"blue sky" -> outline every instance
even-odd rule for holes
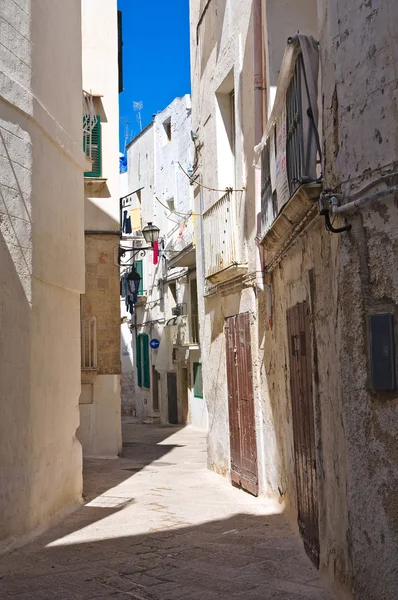
[[[140,130],[137,115],[133,108],[133,101],[143,101],[143,108],[141,112],[142,126],[145,127],[152,119],[153,114],[163,109],[176,97],[190,92],[189,35],[189,0],[118,0],[118,7],[123,13],[123,56],[124,90],[120,95],[120,146],[123,151],[126,124],[123,119],[129,122],[130,137],[138,134]]]

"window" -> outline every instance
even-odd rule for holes
[[[146,334],[139,334],[136,339],[136,352],[137,374],[137,382],[139,387],[150,388],[150,371],[149,348],[149,336]]]
[[[201,363],[195,362],[197,363],[193,363],[193,368],[194,390],[194,397],[201,398],[203,398],[203,392],[202,371],[202,367]]]
[[[225,79],[216,92],[216,134],[217,150],[218,172],[218,185],[219,189],[224,189],[228,187],[236,187],[235,181],[236,177],[235,171],[236,167],[235,158],[235,141],[236,133],[235,110],[234,75],[233,69]]]
[[[195,344],[199,344],[199,328],[198,305],[198,301],[197,282],[196,278],[190,279],[190,306],[191,310],[190,319],[190,341]]]
[[[138,260],[133,263],[133,265],[136,271],[140,276],[141,278],[139,287],[138,292],[138,296],[144,296],[145,294],[143,282],[143,262],[142,260]]]
[[[177,304],[177,294],[176,283],[174,282],[170,283],[169,284],[169,288],[171,295],[171,302],[173,305]]]
[[[171,118],[170,118],[163,122],[163,126],[165,130],[167,137],[168,141],[171,141],[172,137],[171,122]]]
[[[91,132],[89,133],[85,133],[83,137],[83,149],[86,154],[93,162],[92,171],[83,173],[85,177],[94,177],[98,178],[101,177],[101,130],[100,115],[96,115],[96,123]],[[82,118],[86,120],[87,116]]]

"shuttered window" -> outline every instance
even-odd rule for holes
[[[201,363],[195,362],[197,363],[193,363],[194,388],[194,397],[203,398],[203,392],[202,371],[202,367]]]
[[[92,171],[83,173],[85,177],[101,177],[101,128],[100,115],[96,115],[97,122],[91,132],[92,133],[85,133],[83,139],[83,149],[86,154],[93,162]]]
[[[149,344],[149,336],[146,334],[141,334],[137,336],[136,343],[137,376],[137,382],[139,387],[150,388],[150,367]]]
[[[138,292],[138,296],[142,296],[145,295],[144,292],[143,272],[143,262],[144,261],[140,260],[134,262],[134,266],[136,271],[140,276],[141,278],[139,287]]]

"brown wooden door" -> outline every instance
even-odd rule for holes
[[[309,317],[310,312],[308,303],[304,302],[291,308],[287,312],[290,366],[290,381],[292,404],[292,413],[294,440],[295,470],[297,491],[298,519],[299,528],[307,553],[316,566],[319,566],[319,536],[318,513],[318,493],[316,469],[315,435],[313,393],[312,386],[312,368]]]
[[[231,459],[231,481],[254,495],[258,495],[257,447],[256,442],[254,402],[250,331],[250,316],[248,312],[227,319],[225,328],[229,418]]]

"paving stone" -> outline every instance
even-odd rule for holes
[[[226,480],[206,470],[205,435],[190,428],[181,429],[169,427],[134,425],[131,421],[124,426],[124,439],[128,442],[123,458],[112,461],[88,460],[85,465],[85,493],[88,503],[55,528],[47,532],[30,545],[0,557],[0,600],[254,600],[331,600],[331,596],[323,589],[318,573],[304,553],[301,542],[291,530],[281,511],[281,506],[264,498],[255,498],[230,486]]]

